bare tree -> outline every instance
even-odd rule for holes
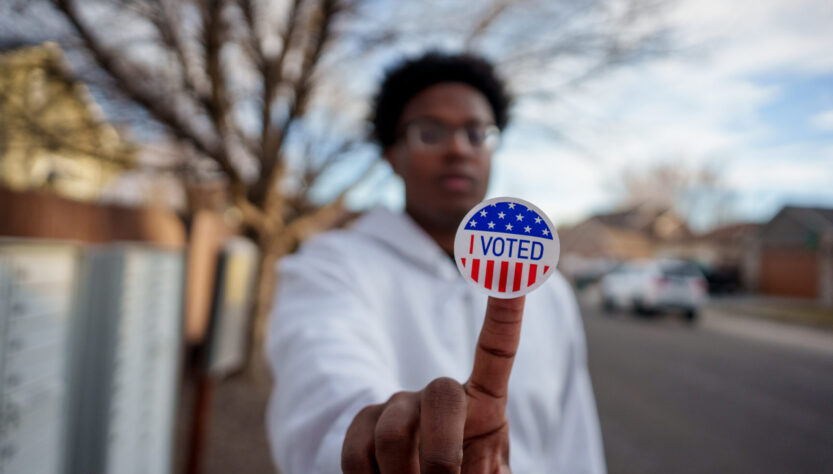
[[[14,188],[40,189],[68,193],[78,198],[94,197],[96,188],[116,174],[132,166],[136,147],[122,138],[116,129],[104,120],[98,109],[90,106],[89,92],[81,82],[66,80],[60,50],[53,44],[31,48],[19,48],[14,51],[0,54],[0,156],[4,162],[3,181]]]
[[[702,228],[727,222],[731,214],[728,208],[731,197],[719,168],[712,165],[688,165],[677,162],[664,162],[645,168],[627,168],[613,185],[618,189],[622,206],[627,207],[639,205],[647,205],[655,208],[672,209],[679,215],[683,217],[694,227]]]
[[[661,51],[668,33],[657,20],[658,5],[646,0],[526,0],[374,2],[355,0],[290,0],[279,2],[251,0],[129,0],[107,1],[48,0],[68,28],[61,44],[84,55],[102,94],[126,106],[135,129],[155,128],[192,150],[202,174],[225,181],[231,202],[263,254],[253,329],[254,340],[259,342],[274,282],[272,267],[278,257],[293,250],[300,239],[330,222],[342,211],[346,193],[372,171],[374,163],[364,145],[367,90],[355,84],[370,82],[366,70],[387,59],[392,51],[405,52],[431,47],[473,50],[494,58],[520,95],[541,98],[556,96],[567,85]],[[350,172],[339,188],[315,199],[315,189],[335,172]],[[16,8],[23,14],[32,7],[22,1]],[[550,74],[558,69],[558,81]]]

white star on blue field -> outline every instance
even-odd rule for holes
[[[552,234],[544,219],[535,211],[517,203],[509,202],[499,202],[484,206],[476,212],[466,225],[466,229],[471,230],[512,234],[552,240]]]

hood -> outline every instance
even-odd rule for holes
[[[417,266],[447,279],[455,279],[459,277],[457,268],[452,260],[423,229],[406,214],[402,213],[395,213],[385,208],[378,207],[369,211],[353,224],[352,230],[372,238],[378,241],[402,257],[410,261]]]

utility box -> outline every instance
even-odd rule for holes
[[[21,240],[0,240],[0,474],[62,473],[68,432],[67,399],[69,384],[67,357],[73,305],[74,284],[79,252],[76,246],[67,244],[37,243]]]
[[[221,378],[244,367],[248,351],[250,319],[251,308],[254,302],[256,276],[258,268],[258,251],[256,245],[249,240],[241,237],[235,237],[228,240],[219,256],[208,333],[208,353],[207,370],[212,376]]]
[[[90,247],[85,251],[80,270],[79,289],[84,298],[78,306],[72,333],[72,376],[74,383],[70,398],[72,435],[65,472],[75,474],[109,474],[170,473],[172,469],[172,449],[182,342],[183,255],[181,251],[164,250],[146,245],[122,245]]]

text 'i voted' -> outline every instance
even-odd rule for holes
[[[502,197],[487,200],[474,207],[460,224],[455,239],[455,260],[461,273],[468,282],[489,295],[501,298],[510,298],[523,295],[540,286],[553,272],[558,260],[559,250],[558,236],[548,217],[533,204],[517,198]]]

